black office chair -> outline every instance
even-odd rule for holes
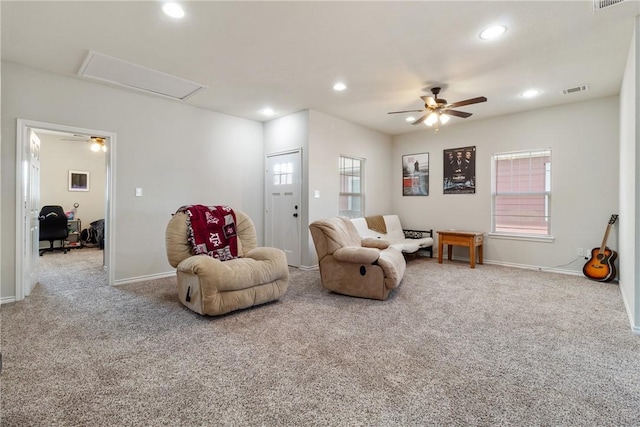
[[[39,219],[40,223],[39,228],[39,241],[50,241],[50,248],[41,249],[39,253],[41,257],[44,252],[52,252],[56,250],[62,250],[66,255],[67,249],[64,243],[68,236],[67,216],[61,206],[45,206],[41,209]],[[54,247],[54,241],[59,240],[61,241],[61,247]]]

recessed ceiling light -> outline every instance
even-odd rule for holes
[[[274,114],[275,113],[273,109],[268,107],[260,110],[260,113],[264,114],[262,115],[270,116]]]
[[[164,13],[171,17],[176,18],[181,18],[185,16],[185,12],[184,11],[180,5],[176,3],[165,3],[163,7],[163,9]]]
[[[337,91],[342,91],[346,89],[346,85],[343,83],[339,82],[339,83],[334,84],[333,89]]]
[[[527,98],[531,98],[536,96],[540,93],[539,90],[535,89],[530,89],[528,90],[527,90],[522,93],[521,92],[521,97]]]
[[[488,40],[496,38],[500,36],[506,32],[506,27],[500,25],[496,25],[488,28],[484,30],[480,33],[479,37],[484,40]]]
[[[415,117],[411,116],[410,116],[405,119],[407,122],[411,122],[416,120]]]

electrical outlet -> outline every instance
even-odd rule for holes
[[[582,248],[577,248],[577,256],[584,256],[584,249]]]

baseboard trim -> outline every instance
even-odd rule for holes
[[[302,265],[298,267],[300,270],[307,271],[312,271],[317,270],[319,269],[318,265],[308,266],[304,266]]]
[[[11,297],[4,297],[0,298],[0,305],[8,303],[12,303],[16,301],[15,298],[15,296]]]
[[[488,264],[509,267],[524,269],[536,271],[545,271],[563,274],[577,276],[583,276],[582,272],[581,272],[553,267],[546,267],[530,265],[513,263],[503,262],[488,260],[484,260],[484,264]]]
[[[113,285],[116,286],[127,284],[159,279],[167,278],[171,277],[175,277],[176,273],[175,270],[168,272],[155,274],[128,278],[115,280]]]

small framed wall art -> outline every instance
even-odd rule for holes
[[[475,194],[475,183],[476,179],[475,172],[476,150],[476,146],[470,146],[444,150],[443,181],[443,194]]]
[[[429,196],[429,153],[420,153],[416,154],[402,155],[402,176],[403,180],[402,185],[403,196]]]
[[[89,186],[90,180],[89,181],[90,173],[86,171],[79,171],[69,170],[68,179],[68,191],[89,191]]]

